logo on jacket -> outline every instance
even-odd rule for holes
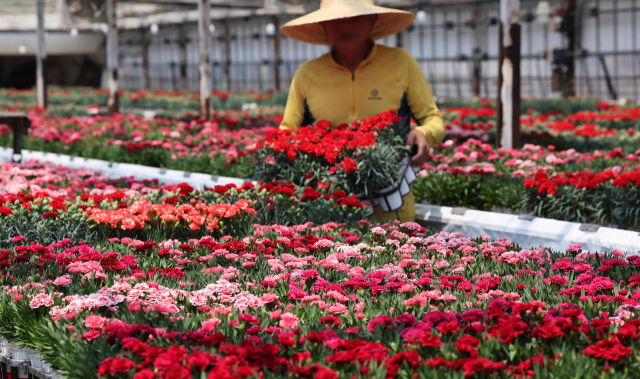
[[[379,93],[377,89],[373,88],[370,93],[370,97],[367,98],[370,100],[382,100],[380,99],[382,98],[378,97]]]

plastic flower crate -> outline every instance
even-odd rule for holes
[[[411,157],[405,157],[400,164],[400,168],[398,172],[398,179],[395,184],[382,190],[377,193],[373,194],[373,198],[370,200],[363,196],[358,198],[362,201],[367,201],[370,203],[368,216],[373,214],[373,208],[379,205],[384,212],[392,212],[401,208],[404,204],[403,197],[409,194],[412,191],[410,186],[416,179],[416,172],[420,170],[420,168],[411,166]]]

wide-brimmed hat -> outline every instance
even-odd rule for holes
[[[415,16],[413,13],[401,10],[387,8],[374,5],[372,0],[322,0],[319,10],[310,13],[304,16],[295,19],[287,23],[280,28],[282,33],[287,37],[304,42],[321,45],[326,45],[328,42],[321,22],[345,18],[367,15],[379,15],[372,31],[372,36],[373,40],[381,39],[394,34],[406,28],[412,24]]]

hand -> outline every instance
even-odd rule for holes
[[[417,154],[412,158],[411,165],[415,167],[420,167],[426,163],[429,155],[429,146],[425,136],[421,131],[413,129],[409,134],[406,147],[410,150],[413,146],[417,146]]]

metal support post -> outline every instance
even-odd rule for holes
[[[37,38],[36,61],[37,65],[36,70],[37,103],[37,105],[40,109],[45,109],[47,106],[46,83],[45,78],[46,46],[45,36],[44,15],[44,0],[37,0]]]
[[[280,91],[281,87],[280,86],[280,71],[279,69],[281,57],[280,52],[280,34],[278,17],[273,16],[272,21],[275,27],[275,31],[273,41],[274,56],[273,67],[274,81],[275,85],[274,87],[276,91]]]
[[[181,86],[182,90],[187,90],[187,66],[186,61],[187,63],[186,48],[187,40],[185,35],[184,26],[183,24],[178,24],[178,41],[180,60],[180,70]]]
[[[223,43],[224,47],[223,64],[223,74],[226,87],[226,91],[230,91],[231,89],[230,66],[231,62],[230,39],[230,34],[228,22],[226,20],[222,22],[223,30]]]
[[[520,144],[520,43],[521,36],[519,20],[520,10],[520,0],[500,0],[500,30],[498,86],[498,105],[496,143],[505,148],[518,148]]]
[[[117,8],[117,0],[107,0],[107,20],[108,24],[107,45],[107,60],[108,82],[108,92],[109,90],[107,105],[109,115],[119,112],[118,76],[118,63],[119,59],[118,54],[118,34],[116,8]]]
[[[567,40],[567,48],[569,55],[566,60],[567,67],[566,76],[568,80],[563,84],[563,96],[576,96],[575,65],[576,58],[575,55],[577,46],[576,42],[576,26],[577,8],[576,6],[577,0],[567,0],[567,7],[565,17],[563,21],[563,28],[566,34]]]
[[[472,80],[473,93],[475,97],[480,97],[481,93],[481,62],[482,58],[481,53],[481,43],[480,36],[481,34],[479,29],[481,20],[480,6],[477,2],[474,8],[473,19],[474,47],[473,54],[473,82]]]
[[[141,28],[141,53],[142,57],[143,83],[143,89],[150,89],[149,66],[149,56],[148,52],[149,42],[148,32],[146,28]]]
[[[199,0],[198,3],[199,16],[198,20],[199,52],[199,81],[200,103],[200,116],[202,119],[209,120],[211,116],[211,92],[209,85],[211,82],[211,69],[210,46],[210,38],[211,36],[209,28],[210,22],[210,0]]]

